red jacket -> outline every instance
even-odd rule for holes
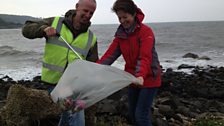
[[[155,49],[155,40],[153,32],[149,27],[142,23],[142,21],[144,17],[144,15],[140,9],[137,12],[136,19],[136,23],[131,32],[128,33],[124,31],[123,27],[120,25],[118,28],[113,41],[106,52],[98,62],[97,60],[98,63],[103,64],[110,65],[122,54],[123,57],[125,61],[125,71],[126,71],[137,77],[141,76],[144,78],[144,82],[143,87],[159,87],[161,84],[161,73],[160,66],[156,50]]]

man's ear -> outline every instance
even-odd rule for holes
[[[79,6],[79,5],[77,2],[76,6],[76,10]]]

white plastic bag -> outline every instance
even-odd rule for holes
[[[137,79],[132,75],[124,71],[114,67],[105,65],[102,65],[87,61],[83,60],[77,60],[68,65],[68,66],[63,75],[59,81],[57,85],[51,93],[52,100],[56,103],[64,100],[67,98],[74,100],[74,101],[79,100],[84,101],[85,104],[83,108],[86,108],[107,97],[108,96],[125,87],[132,83],[132,82]]]

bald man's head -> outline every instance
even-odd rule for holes
[[[78,3],[80,3],[84,1],[87,1],[96,3],[96,0],[79,0]]]
[[[96,7],[96,1],[94,0],[79,0],[77,4],[76,5],[76,15],[74,19],[76,21],[74,21],[76,25],[76,26],[81,25],[88,24],[90,23],[90,19],[91,19],[95,11]]]

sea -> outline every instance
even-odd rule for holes
[[[204,67],[211,66],[218,66],[216,67],[224,66],[224,21],[213,21],[209,22],[180,22],[158,23],[147,23],[147,25],[151,27],[154,32],[156,40],[156,48],[162,68],[165,70],[171,68],[176,71],[190,72],[188,68],[188,70],[183,69],[179,70],[177,68],[182,64]],[[0,79],[6,75],[16,81],[21,80],[32,80],[32,78],[41,74],[41,69],[43,52],[45,44],[45,40],[40,38],[34,39],[28,39],[22,36],[21,29],[0,29]],[[89,28],[96,34],[98,43],[99,53],[99,57],[101,57],[108,47],[113,39],[116,30],[119,24],[104,24],[102,25],[93,25]],[[200,57],[208,56],[211,60],[196,59],[190,58],[183,58],[183,56],[188,53],[192,53],[196,54]],[[112,65],[119,69],[123,69],[124,63],[122,56]]]

